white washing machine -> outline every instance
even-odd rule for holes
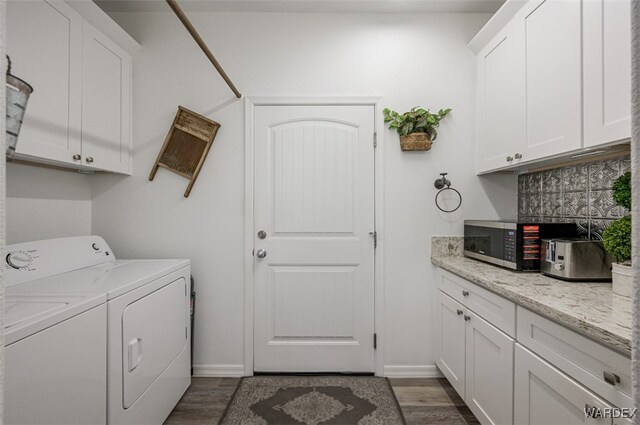
[[[7,372],[5,411],[6,423],[12,423],[161,424],[166,418],[190,384],[190,348],[189,287],[190,265],[188,260],[116,260],[106,242],[97,235],[16,244],[7,247],[6,265],[8,284],[5,308],[10,312],[5,320],[6,368]],[[43,379],[39,375],[47,372],[53,359],[59,363],[57,379]],[[35,336],[39,338],[38,344],[22,344]],[[38,401],[41,397],[46,405],[40,409]],[[47,395],[54,395],[50,404]],[[32,363],[42,367],[34,369]]]

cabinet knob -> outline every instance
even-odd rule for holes
[[[470,321],[471,319],[472,318],[468,315],[464,315],[464,320],[466,321]]]
[[[93,158],[91,157],[87,157],[86,160],[87,163],[93,163]]]
[[[522,158],[522,154],[520,153],[516,153],[515,155],[515,159],[520,159]]]
[[[470,293],[468,291],[464,290],[463,289],[462,294],[465,298],[466,297],[470,295]]]
[[[603,372],[603,377],[604,381],[614,386],[618,383],[620,383],[620,377],[614,373],[608,372],[604,371],[606,372]]]
[[[510,162],[514,160],[515,159],[511,156],[507,156],[506,159],[507,162]]]
[[[73,157],[73,159],[77,161],[81,160],[81,155],[79,154],[74,154]]]
[[[459,309],[456,310],[458,316],[459,314],[459,316],[463,314],[463,310]]]

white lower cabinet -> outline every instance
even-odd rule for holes
[[[514,340],[472,312],[468,310],[465,317],[466,325],[466,375],[465,402],[482,424],[513,424],[513,386]]]
[[[634,408],[631,396],[631,362],[629,358],[566,327],[516,305],[510,300],[444,270],[438,271],[435,295],[435,321],[436,365],[469,407],[481,424],[552,425],[594,424],[631,425],[629,418],[613,418],[628,415]],[[593,409],[598,413],[593,417],[588,416],[584,409]]]
[[[464,309],[462,305],[438,290],[437,292],[436,321],[437,325],[436,334],[437,357],[436,364],[457,392],[463,397],[465,392],[465,346],[466,342],[465,335],[465,322],[463,317]]]
[[[515,357],[514,423],[525,425],[547,425],[610,424],[614,423],[611,418],[590,418],[585,413],[585,409],[606,409],[612,406],[539,357],[524,348],[520,344],[516,344]]]
[[[513,350],[514,340],[470,310],[438,289],[437,294],[436,340],[438,349],[436,364],[482,424],[513,424],[512,386],[513,382]]]

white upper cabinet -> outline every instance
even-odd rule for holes
[[[10,1],[7,7],[7,51],[13,62],[12,73],[28,82],[34,89],[29,101],[16,151],[16,159],[44,163],[88,171],[105,171],[130,174],[131,110],[131,49],[138,45],[132,39],[92,2],[79,2],[80,11],[66,2],[50,0]],[[95,26],[107,27],[130,50],[125,50]]]
[[[525,138],[524,65],[524,52],[522,48],[522,33],[513,22],[494,38],[479,54],[477,60],[478,81],[482,82],[478,87],[478,116],[479,138],[477,146],[478,169],[483,170],[495,169],[507,166],[520,160],[515,158],[515,152],[522,152]]]
[[[581,45],[581,0],[535,0],[528,2],[521,12],[520,24],[523,25],[525,42],[526,130],[524,161],[537,159],[579,149],[582,145],[582,85],[580,76],[582,67]]]
[[[75,163],[73,155],[80,153],[81,103],[81,60],[82,18],[76,11],[63,2],[41,1],[8,1],[7,6],[7,52],[12,62],[12,73],[32,85],[34,91],[29,100],[17,147],[17,154],[35,157],[39,157],[70,164]]]
[[[584,46],[584,147],[592,147],[631,138],[631,45],[630,0],[590,0],[584,2],[583,19]]]
[[[630,0],[508,0],[471,42],[469,46],[477,55],[478,126],[477,131],[477,172],[484,173],[504,169],[526,169],[531,164],[542,164],[549,160],[571,155],[586,149],[628,140],[630,136]]]
[[[130,137],[131,59],[128,53],[91,25],[85,23],[83,39],[82,79],[83,83],[82,100],[82,156],[85,164],[100,169],[126,173],[130,173]]]

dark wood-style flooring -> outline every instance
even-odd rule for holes
[[[406,379],[390,379],[408,425],[453,425],[480,424],[446,379]],[[238,378],[192,378],[192,384],[164,424],[169,425],[204,425],[217,424],[238,383]]]

